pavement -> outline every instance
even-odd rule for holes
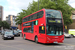
[[[75,50],[75,38],[66,38],[64,39],[64,43],[54,44],[47,44],[35,43],[34,41],[26,40],[25,40],[21,37],[15,37],[15,39],[14,40],[10,39],[4,40],[2,39],[2,35],[0,35],[0,50]]]

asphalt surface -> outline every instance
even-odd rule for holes
[[[75,38],[65,38],[64,43],[54,44],[44,44],[38,43],[38,44],[34,42],[29,40],[25,40],[21,37],[15,37],[15,39],[14,40],[10,39],[4,40],[2,39],[2,35],[0,35],[0,50],[75,50]]]

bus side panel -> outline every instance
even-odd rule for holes
[[[39,26],[38,26],[38,42],[40,42],[40,43],[46,43],[46,21],[45,21],[45,16],[43,16],[44,17],[39,19]],[[39,33],[40,30],[39,31],[41,25],[41,27],[44,26],[45,27],[45,33]],[[41,28],[42,29],[42,28]]]
[[[34,25],[34,35],[32,36],[34,41],[35,41],[35,36],[38,36],[39,33],[38,30],[39,29],[37,25]]]
[[[46,35],[44,34],[39,34],[38,37],[38,42],[42,43],[46,43],[46,37],[45,39]]]
[[[34,39],[35,42],[35,36],[39,37],[38,38],[38,42],[42,43],[46,43],[46,34],[39,33],[39,27],[40,26],[36,25],[34,27],[34,35],[32,36]]]
[[[46,23],[45,12],[44,13],[43,17],[39,19],[39,25],[38,29],[40,26],[44,26],[45,28],[45,33],[38,33],[38,42],[42,43],[46,43]],[[39,28],[38,31],[40,31]],[[44,9],[44,11],[45,11],[45,10]]]
[[[25,34],[26,38],[26,39],[30,39],[31,37],[30,33],[26,32],[23,32],[23,39]],[[24,28],[23,27],[23,29],[24,29]]]

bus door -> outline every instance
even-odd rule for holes
[[[34,22],[31,22],[31,26],[30,33],[30,39],[33,40],[34,38]]]
[[[44,42],[45,40],[45,35],[46,37],[45,30],[45,26],[39,26],[39,37],[38,38],[39,42]]]

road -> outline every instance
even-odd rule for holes
[[[65,38],[64,43],[56,44],[44,44],[38,43],[38,44],[32,41],[26,40],[25,40],[21,37],[15,37],[15,39],[14,40],[10,39],[6,40],[3,40],[1,34],[0,37],[0,50],[75,50],[75,38]]]

